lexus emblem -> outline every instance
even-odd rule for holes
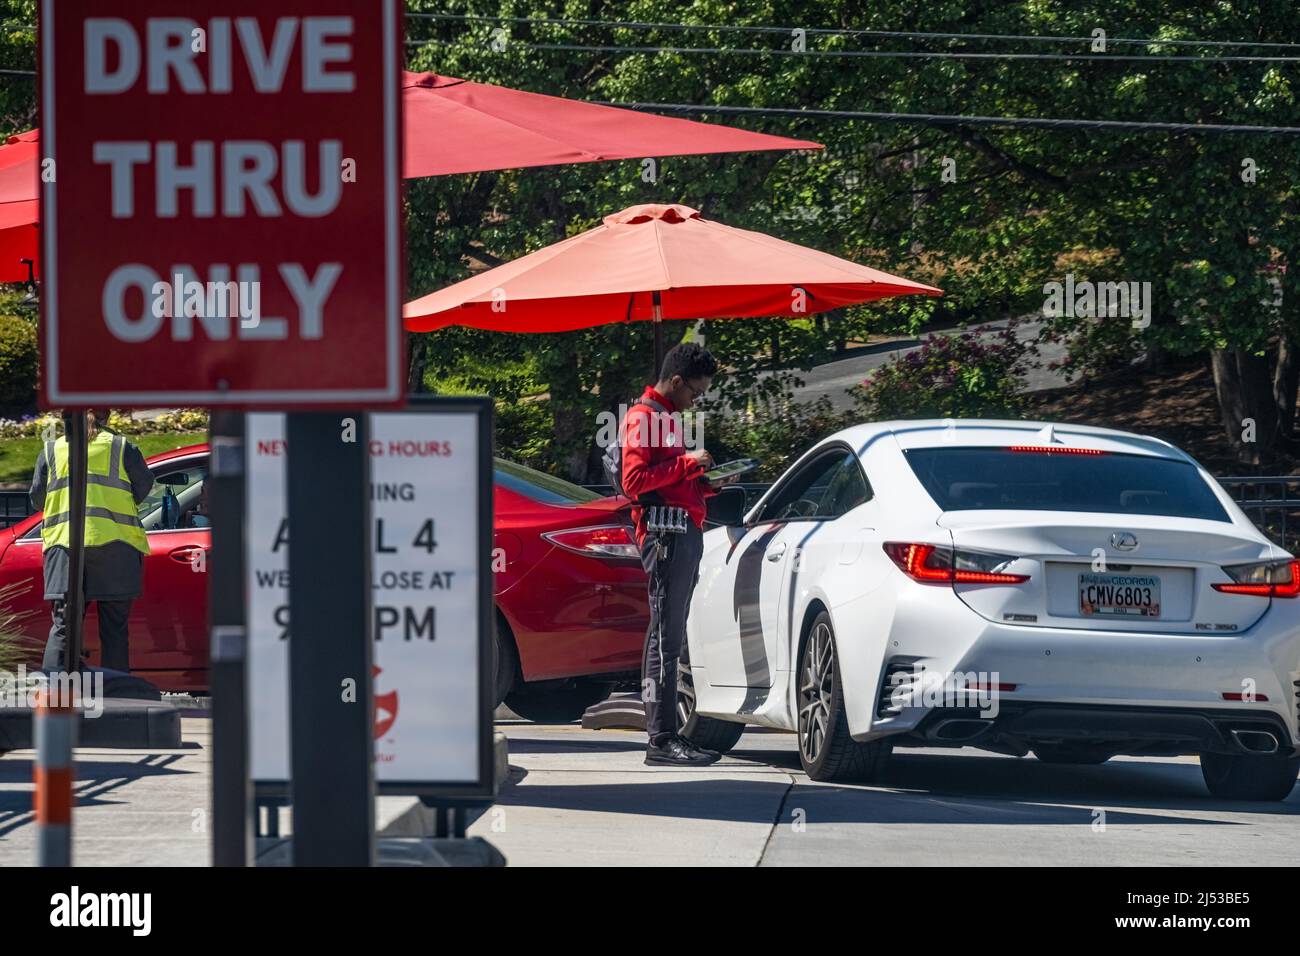
[[[1136,549],[1139,543],[1135,535],[1128,532],[1116,532],[1111,534],[1110,539],[1110,543],[1116,550],[1125,551],[1132,551]]]

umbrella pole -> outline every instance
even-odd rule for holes
[[[652,372],[652,381],[657,381],[663,364],[664,356],[664,348],[662,322],[662,312],[660,292],[654,291],[653,296],[654,359],[654,368]]]

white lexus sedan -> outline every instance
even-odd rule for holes
[[[1024,421],[892,421],[855,426],[825,438],[797,461],[746,514],[739,488],[715,497],[688,624],[688,650],[680,670],[679,719],[683,732],[701,746],[723,751],[733,748],[746,723],[796,731],[803,768],[816,780],[870,779],[896,745],[973,747],[1057,763],[1101,763],[1115,755],[1198,755],[1208,789],[1224,799],[1282,800],[1290,793],[1300,769],[1300,563],[1265,538],[1215,481],[1185,453],[1161,440],[1099,428]]]

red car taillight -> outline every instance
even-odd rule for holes
[[[542,537],[560,547],[573,552],[597,558],[623,558],[640,559],[640,551],[632,535],[630,528],[624,525],[606,525],[542,533]]]
[[[1300,596],[1300,561],[1292,559],[1279,562],[1263,562],[1240,565],[1226,566],[1221,569],[1232,579],[1232,583],[1215,583],[1211,585],[1214,589],[1224,593],[1264,597],[1293,598]]]
[[[1029,580],[1029,575],[1005,573],[997,569],[1014,560],[1016,556],[947,548],[930,544],[887,542],[883,546],[886,553],[903,572],[915,580],[925,583],[954,584],[1019,584]]]

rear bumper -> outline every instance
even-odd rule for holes
[[[846,688],[851,733],[858,741],[928,729],[959,705],[978,706],[994,721],[1002,714],[1028,723],[1007,726],[1024,737],[1032,721],[1049,721],[1055,725],[1031,728],[1043,738],[1063,739],[1073,725],[1104,736],[1093,739],[1184,742],[1184,751],[1239,752],[1218,721],[1225,717],[1263,720],[1279,727],[1279,748],[1295,750],[1300,731],[1300,603],[1276,602],[1248,632],[1229,634],[1181,634],[1099,631],[1025,626],[991,622],[972,611],[948,589],[929,588],[924,593],[905,588],[891,609],[882,643],[861,639],[840,641],[842,672],[857,675],[860,682]],[[911,700],[889,713],[890,684],[885,675],[894,667],[924,667],[927,680],[957,678],[1005,687],[988,701]],[[1127,738],[1123,738],[1126,715],[1143,717]],[[1074,720],[1093,713],[1116,715],[1073,724]],[[1024,716],[1029,706],[1039,713],[1032,718]]]
[[[1146,708],[1022,701],[1003,703],[995,717],[984,717],[978,709],[931,710],[909,737],[920,746],[973,746],[1019,753],[1034,749],[1035,744],[1086,745],[1118,754],[1166,755],[1207,752],[1237,755],[1292,754],[1298,747],[1290,729],[1278,715],[1244,709]]]

